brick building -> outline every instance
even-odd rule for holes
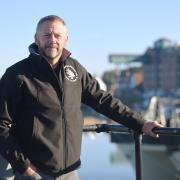
[[[143,86],[145,90],[163,90],[168,91],[177,90],[180,86],[180,47],[175,44],[173,44],[170,40],[166,39],[160,39],[154,43],[154,47],[152,48],[147,49],[147,50],[144,55],[141,56],[141,57],[143,64],[143,73],[144,75]]]
[[[141,79],[143,86],[144,90],[147,91],[156,91],[160,90],[165,91],[174,91],[178,89],[180,90],[180,46],[165,38],[162,38],[156,41],[155,40],[153,47],[146,50],[144,54],[140,55],[136,54],[111,54],[109,57],[109,62],[117,65],[133,63],[137,62],[141,62],[143,67],[142,74],[143,79]]]

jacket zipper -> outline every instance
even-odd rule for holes
[[[66,149],[67,151],[67,137],[66,139],[67,134],[66,127],[67,127],[67,123],[64,116],[64,109],[63,111],[64,103],[64,94],[63,89],[61,89],[62,91],[62,110],[61,108],[62,112],[62,123],[63,121],[62,126],[63,127],[62,130],[64,139],[62,140],[64,140],[63,145],[64,143],[63,150],[63,158],[64,156],[63,160],[64,164],[63,162],[64,166],[64,170],[66,167],[67,154]]]
[[[66,120],[64,116],[64,93],[63,89],[60,84],[60,80],[58,76],[57,78],[57,76],[53,69],[52,70],[52,71],[55,77],[58,82],[59,89],[61,90],[62,96],[60,100],[61,102],[62,119],[62,127],[61,125],[62,129],[61,130],[64,138],[63,139],[63,144],[62,142],[63,146],[63,154],[62,152],[63,156],[63,168],[61,169],[65,169],[66,167],[67,153],[66,154],[67,147],[67,143],[66,138],[67,134],[66,130],[67,124]],[[64,68],[64,63],[62,65]],[[60,68],[61,70],[61,67]]]
[[[61,106],[62,114],[62,122],[65,122],[63,123],[62,124],[62,128],[63,126],[62,130],[64,139],[63,140],[63,158],[64,156],[63,161],[64,162],[63,165],[64,165],[63,169],[65,169],[67,166],[66,162],[67,160],[67,129],[66,131],[67,124],[64,114],[64,91],[63,86],[61,87],[59,81],[60,83],[60,78],[57,79],[59,79],[58,83],[60,88],[61,88],[62,95],[61,102],[62,100],[62,108]],[[62,63],[62,65],[59,70],[59,73],[63,72],[60,70],[64,67],[64,63]],[[61,77],[62,79],[62,76]]]

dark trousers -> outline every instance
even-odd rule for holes
[[[47,175],[44,174],[39,172],[35,173],[33,176],[29,176],[21,175],[20,173],[16,172],[15,171],[15,176],[14,180],[79,180],[77,173],[77,171],[72,171],[72,172],[56,177],[54,177]]]

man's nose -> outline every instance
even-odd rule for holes
[[[55,34],[51,34],[49,37],[49,41],[51,42],[55,42],[56,40],[55,36],[53,35]]]

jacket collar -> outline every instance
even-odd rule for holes
[[[38,52],[38,48],[36,44],[34,43],[29,46],[30,55],[29,57],[30,63],[34,66],[35,64],[35,72],[38,72],[39,78],[40,78],[44,81],[48,81],[52,83],[52,84],[56,90],[59,89],[57,92],[58,96],[61,97],[59,93],[62,91],[57,78],[55,78],[53,71],[53,70],[48,62],[44,59],[43,58]],[[61,57],[59,62],[65,61],[70,55],[70,52],[65,49],[63,51],[63,55]],[[38,67],[38,71],[37,69]]]
[[[42,56],[39,54],[38,46],[34,43],[33,43],[29,46],[29,50],[30,54],[36,55],[40,57]],[[68,50],[64,48],[62,54],[60,58],[60,61],[63,62],[71,55],[70,51],[68,51]]]

